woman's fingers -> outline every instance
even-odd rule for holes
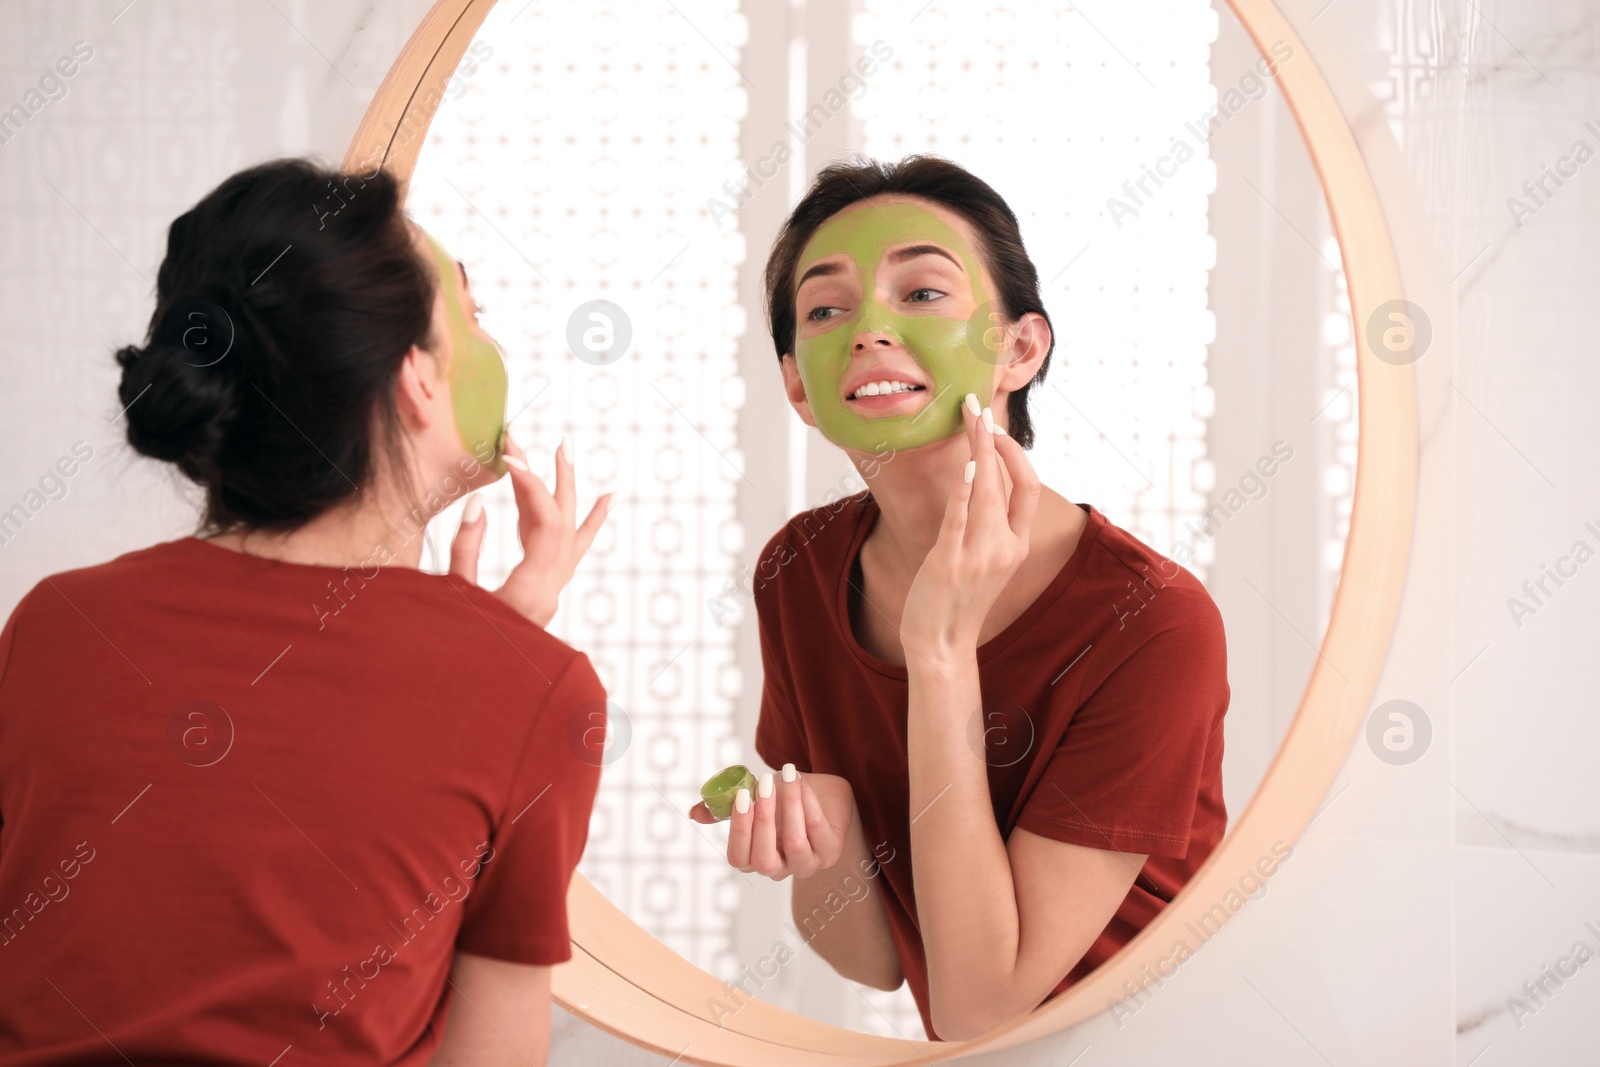
[[[746,873],[753,871],[750,861],[754,815],[752,808],[752,797],[749,790],[741,788],[736,795],[734,808],[729,820],[730,832],[727,853],[729,864]]]
[[[994,442],[992,409],[984,408],[980,417],[969,428],[969,442],[976,465],[972,492],[971,519],[968,533],[981,535],[993,531],[1004,513],[1004,491]]]
[[[958,553],[965,534],[972,492],[971,478],[967,478],[953,490],[947,502],[934,552]],[[974,470],[970,460],[967,469],[969,474]]]
[[[844,842],[844,833],[829,822],[825,809],[809,782],[802,778],[799,782],[803,815],[809,842],[819,868],[831,867],[837,864],[842,855]]]
[[[804,783],[791,762],[783,766],[781,780],[777,783],[778,801],[778,841],[785,865],[796,878],[813,875],[820,865],[813,851],[808,834],[809,829],[803,803],[803,791]]]
[[[609,513],[613,499],[613,494],[607,492],[595,504],[581,526],[576,531],[574,546],[574,563],[581,559],[587,552]]]
[[[758,789],[755,798],[751,834],[749,864],[756,871],[775,879],[781,879],[786,872],[782,855],[779,850],[777,839],[777,805],[772,772],[767,772],[760,776]]]
[[[688,814],[691,821],[704,824],[714,824],[719,821],[709,810],[704,800],[698,802],[689,809]]]
[[[994,446],[1012,481],[1008,515],[1010,529],[1024,544],[1028,544],[1031,527],[1042,491],[1042,485],[1024,449],[1010,435],[1001,435],[994,438]]]
[[[536,526],[552,526],[561,513],[543,480],[531,472],[524,453],[508,432],[505,436],[507,467],[519,513],[519,539],[526,550],[529,535]]]
[[[570,440],[564,440],[555,457],[556,477],[554,494],[529,467],[525,453],[508,431],[504,436],[504,457],[517,508],[517,535],[523,558],[513,567],[499,594],[535,623],[546,626],[557,610],[560,594],[570,580],[577,565],[590,546],[606,516],[611,500],[609,493],[595,504],[581,526],[575,526],[575,489]]]
[[[481,548],[487,527],[484,508],[480,494],[475,491],[468,496],[463,509],[462,520],[451,546],[450,573],[476,585]]]
[[[556,474],[555,479],[554,499],[568,526],[576,521],[575,486],[575,473],[570,436],[564,436],[555,453]]]

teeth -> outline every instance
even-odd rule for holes
[[[921,387],[900,381],[883,380],[865,383],[855,392],[854,397],[865,397],[920,390]]]

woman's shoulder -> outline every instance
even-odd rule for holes
[[[181,555],[190,537],[158,543],[123,553],[108,560],[54,572],[39,579],[16,604],[12,615],[19,615],[53,601],[69,608],[75,594],[91,596],[100,591],[136,585],[145,578],[164,569],[169,562]]]
[[[468,643],[503,647],[506,652],[534,655],[562,672],[578,661],[588,662],[583,653],[522,614],[492,591],[451,574],[438,574],[406,569],[407,577],[393,589],[395,597],[412,600],[422,615],[458,624],[456,634]],[[562,599],[569,611],[573,605],[570,596]]]
[[[757,597],[774,586],[790,587],[796,584],[801,573],[833,575],[845,564],[863,523],[876,505],[867,489],[851,495],[835,497],[816,507],[795,514],[766,541],[752,576]]]
[[[1101,526],[1074,586],[1075,599],[1111,605],[1107,620],[1113,629],[1122,629],[1134,615],[1169,626],[1213,627],[1220,632],[1221,614],[1205,585],[1193,572],[1102,515]]]
[[[333,566],[280,561],[247,554],[191,536],[131,550],[102,563],[54,573],[40,580],[16,606],[14,619],[61,611],[99,619],[99,611],[166,621],[258,617],[262,625],[280,624],[288,634],[321,635],[333,629],[348,646],[375,642],[392,650],[426,643],[449,655],[502,654],[532,664],[549,677],[566,670],[583,655],[486,589],[458,577],[399,566]]]

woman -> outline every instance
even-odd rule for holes
[[[1012,211],[988,185],[948,161],[916,156],[895,165],[841,164],[825,169],[785,223],[766,266],[769,322],[791,406],[850,457],[869,490],[797,516],[766,545],[754,584],[766,673],[755,748],[783,779],[762,775],[756,797],[737,795],[727,850],[730,864],[781,879],[793,875],[794,928],[845,977],[885,990],[909,981],[930,1039],[968,1039],[1022,1016],[1109,958],[1170,901],[1219,841],[1226,823],[1221,790],[1222,724],[1228,698],[1223,627],[1214,603],[1194,576],[1111,523],[1096,509],[1042,488],[1024,452],[1034,440],[1027,396],[1046,371],[1054,339]]]
[[[505,429],[506,373],[498,347],[479,326],[464,270],[402,213],[398,186],[387,174],[347,175],[284,160],[237,173],[172,224],[147,342],[118,352],[128,441],[139,453],[171,463],[204,492],[203,532],[43,580],[15,608],[0,645],[0,1063],[154,1062],[376,1064],[544,1062],[551,965],[571,957],[563,900],[587,830],[601,759],[581,746],[605,695],[586,657],[544,632],[561,591],[604,520],[607,498],[577,525],[571,447],[558,449],[552,495]],[[421,572],[422,526],[451,500],[510,472],[525,557],[495,593],[474,584],[486,519],[477,495],[468,497],[448,576]]]

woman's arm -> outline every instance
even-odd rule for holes
[[[450,980],[452,992],[443,1041],[428,1064],[434,1067],[545,1067],[549,1042],[551,966],[518,964],[458,951]]]
[[[981,703],[975,652],[963,662],[910,662],[909,718],[910,810],[920,814],[911,825],[915,898],[928,969],[930,1008],[936,1032],[946,1040],[974,1038],[1035,1008],[1093,944],[1127,894],[1146,857],[1058,842],[1018,828],[1003,842],[995,820],[985,762],[970,743],[969,719]]]
[[[938,1035],[949,1040],[975,1037],[1034,1008],[1087,951],[1125,897],[1146,857],[1051,841],[1018,829],[1007,846],[997,827],[982,746],[970,743],[970,727],[983,709],[976,653],[980,628],[998,596],[1025,559],[1041,485],[1016,440],[987,430],[970,395],[962,413],[971,452],[966,481],[952,493],[937,540],[907,592],[900,633],[907,647],[909,798],[915,898],[928,969],[930,1012]]]
[[[904,980],[878,885],[879,864],[867,840],[851,795],[849,800],[851,816],[840,861],[806,878],[797,878],[792,882],[791,908],[794,924],[800,936],[844,978],[881,990],[897,990]],[[784,789],[799,791],[799,781],[778,783],[777,796],[769,800],[756,799],[757,805],[782,803]],[[832,776],[812,775],[807,778],[816,788],[818,780]],[[849,783],[836,778],[849,796]]]

